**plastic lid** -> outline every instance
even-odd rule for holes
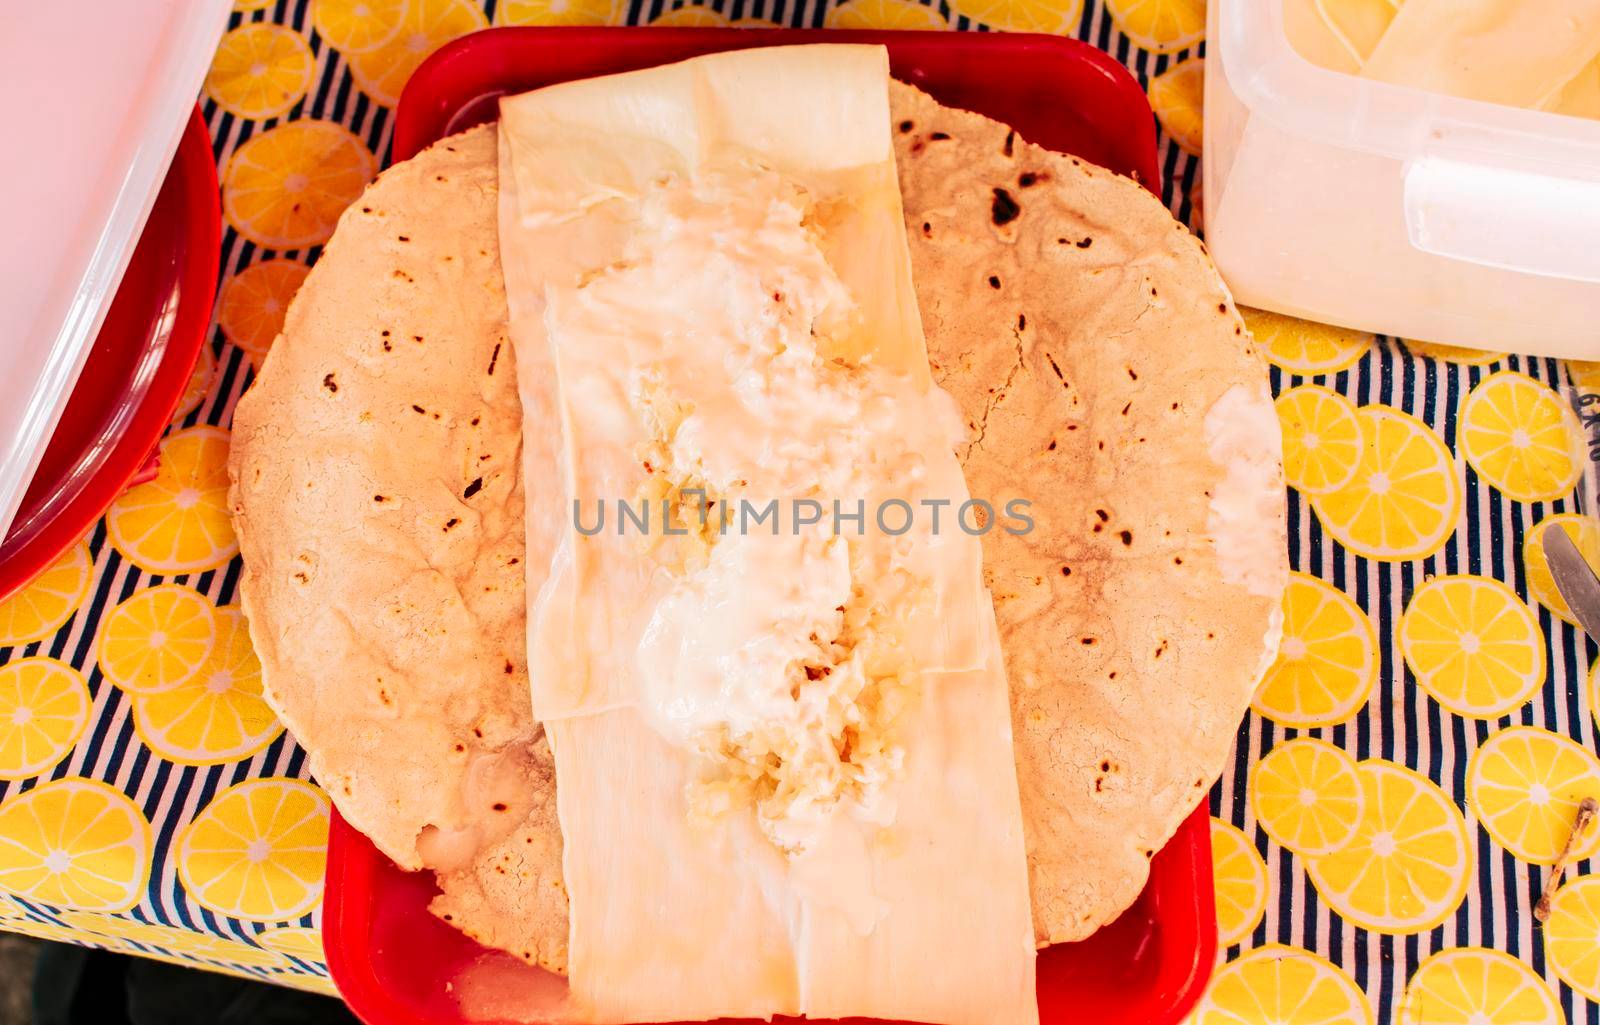
[[[7,226],[6,246],[0,248],[0,536],[4,536],[73,387],[148,216],[229,15],[229,0],[79,0],[73,3],[0,4],[0,120],[11,137],[14,159],[0,164],[0,223]]]
[[[1292,49],[1285,30],[1283,0],[1220,0],[1219,37],[1213,41],[1230,89],[1253,114],[1283,130],[1332,147],[1374,154],[1401,162],[1404,216],[1411,245],[1423,252],[1505,270],[1583,282],[1600,282],[1600,203],[1600,122],[1476,101],[1360,78],[1314,66]]]
[[[1285,128],[1330,144],[1407,160],[1428,145],[1447,140],[1487,162],[1520,157],[1523,163],[1567,171],[1577,178],[1600,177],[1600,122],[1464,99],[1366,79],[1314,66],[1291,47],[1285,29],[1283,0],[1220,0],[1221,57],[1230,88],[1253,113]]]

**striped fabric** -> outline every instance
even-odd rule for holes
[[[1578,510],[1571,484],[1533,502],[1507,497],[1542,468],[1473,453],[1471,398],[1503,385],[1547,414],[1567,373],[1555,360],[1442,353],[1344,333],[1322,357],[1265,341],[1277,395],[1317,384],[1337,394],[1328,421],[1375,430],[1383,406],[1416,415],[1411,425],[1449,447],[1436,472],[1456,479],[1462,506],[1447,540],[1418,557],[1375,558],[1364,527],[1326,522],[1340,495],[1290,491],[1291,565],[1351,598],[1370,624],[1371,649],[1339,647],[1356,663],[1371,655],[1372,693],[1312,727],[1265,705],[1242,723],[1233,757],[1211,797],[1225,940],[1216,981],[1193,1017],[1206,1025],[1373,1022],[1600,1022],[1600,897],[1587,898],[1588,859],[1575,863],[1548,932],[1530,914],[1547,874],[1544,842],[1517,828],[1548,823],[1553,805],[1599,789],[1589,641],[1552,611],[1524,563],[1523,540],[1543,518]],[[14,643],[0,647],[0,928],[162,957],[323,991],[330,989],[319,941],[321,851],[328,809],[292,739],[257,714],[248,653],[225,651],[240,566],[222,537],[183,572],[176,552],[157,555],[135,518],[99,523],[87,539],[87,569],[57,572],[65,604],[0,610]],[[339,15],[339,0],[240,0],[203,103],[220,169],[246,144],[303,121],[345,126],[359,143],[351,167],[387,154],[407,46],[425,51],[484,22],[763,20],[797,28],[838,24],[983,30],[1026,27],[1077,35],[1121,59],[1159,101],[1164,199],[1177,217],[1199,227],[1199,164],[1185,116],[1198,123],[1198,91],[1169,93],[1203,56],[1203,0],[970,0],[926,6],[907,0],[718,0],[688,13],[666,0],[498,0],[406,0],[390,13],[405,22],[374,45]],[[236,403],[282,304],[240,272],[272,260],[312,264],[319,245],[265,246],[289,228],[269,225],[267,210],[231,207],[221,255],[222,302],[209,341],[210,367],[171,436],[192,441],[198,493],[215,497],[215,454]],[[1476,751],[1517,725],[1539,731],[1505,761],[1543,801],[1533,808],[1468,779]],[[1427,623],[1418,596],[1436,578],[1501,602],[1493,628]],[[1503,648],[1509,661],[1458,695],[1450,692],[1452,668],[1435,665],[1424,627],[1487,658]],[[187,723],[169,696],[209,686],[238,717],[238,735]],[[1317,767],[1301,791],[1313,816],[1294,820],[1274,771],[1283,765]],[[32,749],[11,745],[44,694],[57,705]],[[1357,864],[1402,865],[1394,877],[1353,878],[1348,851],[1363,843],[1379,854]],[[1473,711],[1485,688],[1511,687],[1520,671],[1531,685],[1482,716]],[[1571,738],[1581,749],[1575,777],[1545,738]],[[168,584],[153,620],[129,601]],[[1294,824],[1314,820],[1337,834],[1322,845]],[[364,41],[349,53],[329,43],[318,27]],[[1413,837],[1408,813],[1444,824]],[[1398,466],[1433,450],[1416,436]],[[138,661],[146,641],[174,658]],[[1505,582],[1516,594],[1471,585],[1469,578]],[[106,633],[132,637],[129,648],[105,648]],[[277,91],[249,92],[264,68]],[[1435,785],[1389,770],[1384,762],[1413,769]],[[1451,836],[1467,838],[1454,865],[1448,851]],[[1394,473],[1363,461],[1355,474]],[[184,623],[199,654],[185,656]]]

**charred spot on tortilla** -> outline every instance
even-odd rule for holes
[[[1004,188],[997,186],[993,188],[993,200],[991,206],[991,218],[994,224],[998,226],[1006,225],[1020,217],[1021,208],[1009,191]]]

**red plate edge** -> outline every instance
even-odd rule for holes
[[[18,511],[14,526],[49,499],[60,483],[55,475],[69,468],[86,446],[95,443],[107,410],[126,394],[120,390],[151,346],[165,344],[159,362],[134,414],[116,437],[100,466],[65,505],[25,538],[7,537],[0,547],[0,601],[22,589],[87,532],[152,455],[182,396],[210,325],[220,258],[221,220],[217,173],[208,126],[198,104],[192,111],[163,184],[71,397]],[[174,299],[177,307],[164,340],[160,336],[159,320]],[[126,350],[134,342],[142,343],[142,352],[132,355]]]
[[[1208,804],[1202,800],[1153,859],[1148,883],[1130,909],[1083,942],[1055,945],[1040,952],[1040,1012],[1043,1025],[1174,1025],[1199,1001],[1214,968],[1217,947]],[[510,963],[509,955],[488,952],[425,910],[436,888],[430,878],[398,869],[334,809],[331,817],[322,928],[326,959],[342,998],[366,1025],[465,1025],[444,985],[465,964],[484,954]]]
[[[991,75],[997,51],[1032,65],[1049,64],[1076,84],[1096,89],[1094,105],[1056,108],[1052,113],[1093,132],[1079,141],[1097,145],[1098,152],[1072,152],[1138,180],[1159,195],[1161,185],[1154,117],[1142,88],[1123,65],[1099,49],[1075,39],[1042,34],[872,30],[608,27],[505,27],[476,32],[445,45],[418,68],[402,91],[393,137],[393,160],[406,160],[439,138],[494,118],[493,101],[500,95],[596,74],[634,70],[717,51],[764,46],[816,43],[886,44],[895,76],[925,89],[942,101],[1016,124],[1014,111],[994,111],[995,102],[962,102],[956,91],[984,88],[1005,99],[1041,105],[1050,101],[1039,86],[1029,89],[1023,75],[1008,79]],[[901,56],[914,49],[939,58],[953,73],[934,83]],[[1023,131],[1024,138],[1054,149],[1051,124],[1042,121],[1034,131]],[[529,48],[541,51],[541,62],[531,66],[522,56]],[[594,71],[597,55],[605,61],[605,71]]]
[[[1059,62],[1079,75],[1078,86],[1095,90],[1094,103],[1058,108],[1061,119],[1076,116],[1084,128],[1101,133],[1099,150],[1053,142],[1051,122],[1022,131],[1025,138],[1084,156],[1135,178],[1157,193],[1160,185],[1153,117],[1141,87],[1118,61],[1080,41],[1051,36],[970,33],[662,28],[502,28],[476,33],[445,46],[418,69],[404,90],[397,113],[393,145],[394,160],[407,159],[441,137],[493,118],[496,96],[576,77],[635,69],[725,49],[814,42],[859,42],[888,44],[895,74],[927,89],[943,101],[1018,123],[992,104],[971,103],[904,67],[897,55],[919,47],[958,57],[968,74],[993,65],[999,50]],[[1082,943],[1058,945],[1041,953],[1041,1015],[1045,1021],[1164,1025],[1178,1021],[1198,1001],[1213,969],[1217,945],[1208,806],[1202,801],[1153,860],[1149,882],[1135,904],[1119,918]],[[378,972],[385,948],[374,940],[375,907],[389,888],[415,879],[400,872],[335,811],[331,822],[323,935],[330,969],[347,1003],[369,1025],[429,1025],[448,1020],[400,997]],[[1134,988],[1118,990],[1120,969],[1153,955],[1160,958]],[[1057,982],[1101,983],[1101,994],[1064,992],[1043,982],[1048,974]],[[393,946],[409,948],[423,937],[408,933]],[[421,967],[429,958],[406,959]]]

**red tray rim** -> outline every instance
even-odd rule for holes
[[[601,26],[500,26],[473,32],[441,47],[418,67],[401,92],[392,139],[392,162],[408,159],[447,133],[447,119],[428,109],[432,98],[460,65],[472,68],[476,51],[488,41],[556,39],[574,47],[601,42],[624,43],[648,40],[658,43],[691,40],[710,42],[715,50],[815,43],[850,43],[883,44],[895,40],[914,42],[922,46],[959,51],[1003,42],[1008,46],[1060,50],[1063,58],[1090,66],[1109,80],[1131,119],[1124,129],[1137,152],[1136,164],[1127,172],[1159,197],[1162,185],[1154,115],[1144,91],[1127,67],[1101,49],[1075,38],[1037,33],[1000,33],[921,30],[895,31],[869,29]]]
[[[382,854],[334,808],[331,812],[322,929],[328,967],[342,999],[366,1025],[436,1025],[386,989],[371,959],[358,953],[368,920],[366,900],[341,900],[339,894],[372,895]],[[1202,799],[1155,857],[1156,863],[1178,862],[1170,871],[1164,864],[1153,867],[1146,888],[1171,891],[1189,898],[1199,929],[1192,960],[1176,965],[1169,981],[1175,983],[1166,1002],[1128,1000],[1128,1010],[1146,1017],[1125,1019],[1143,1025],[1180,1022],[1199,1002],[1215,968],[1218,940],[1212,870],[1209,802]],[[1191,884],[1179,892],[1180,881]]]
[[[469,61],[487,37],[561,37],[577,46],[588,40],[618,41],[624,36],[664,38],[670,36],[733,44],[725,48],[817,42],[884,42],[886,36],[958,48],[982,43],[989,34],[926,31],[888,32],[875,30],[714,28],[626,26],[588,27],[563,26],[531,27],[488,28],[454,40],[429,57],[412,75],[397,106],[392,148],[394,163],[411,157],[442,137],[450,117],[426,109],[452,64]],[[368,917],[362,896],[371,894],[381,853],[334,809],[330,826],[323,927],[329,969],[346,1003],[369,1025],[427,1025],[427,1020],[386,991],[371,959],[357,952]],[[1150,1022],[1177,1022],[1197,1004],[1214,970],[1218,942],[1212,874],[1209,803],[1203,798],[1156,857],[1156,862],[1178,862],[1171,871],[1152,872],[1147,886],[1176,892],[1179,879],[1190,883],[1182,892],[1199,925],[1193,958],[1174,966],[1170,979],[1177,984],[1161,1007],[1146,1007]],[[1137,99],[1144,118],[1128,128],[1139,154],[1134,176],[1159,197],[1161,184],[1154,119],[1143,91],[1126,67],[1103,51],[1080,40],[1061,36],[1009,33],[1006,40],[1056,48],[1096,68]],[[356,901],[341,900],[344,894],[359,895]]]
[[[178,274],[178,306],[161,361],[134,416],[113,445],[100,468],[75,497],[41,529],[0,564],[0,602],[24,588],[84,536],[147,461],[173,417],[208,334],[220,264],[221,214],[217,172],[209,128],[198,103],[190,114],[161,191],[177,187],[177,182],[188,181],[175,214],[184,224],[191,256]],[[83,373],[93,372],[92,358]],[[160,210],[160,198],[151,216]]]

